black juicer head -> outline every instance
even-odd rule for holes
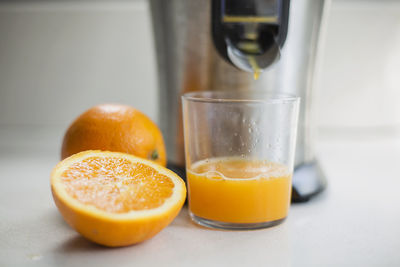
[[[283,46],[287,36],[289,11],[290,0],[212,0],[211,12],[212,20],[212,35],[214,44],[219,53],[223,58],[236,67],[243,70],[256,73],[264,70],[280,58],[280,51]]]

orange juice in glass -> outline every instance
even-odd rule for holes
[[[212,92],[190,93],[183,96],[183,107],[186,165],[186,169],[189,197],[189,212],[193,221],[203,226],[226,229],[254,229],[272,226],[280,223],[286,218],[289,209],[291,192],[291,183],[299,101],[297,97],[282,95],[272,95],[254,91],[233,93]]]

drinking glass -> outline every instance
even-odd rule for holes
[[[281,223],[287,216],[290,203],[292,178],[299,105],[300,99],[294,96],[282,94],[274,94],[256,91],[232,92],[203,91],[188,93],[182,96],[184,136],[187,181],[188,189],[189,213],[192,220],[198,224],[209,227],[227,229],[253,229],[269,227]]]

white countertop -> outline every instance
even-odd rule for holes
[[[49,173],[58,160],[57,148],[40,151],[15,149],[3,144],[0,155],[0,266],[208,266],[400,266],[400,171],[400,139],[346,140],[337,139],[321,141],[318,147],[320,162],[326,173],[329,184],[325,192],[307,203],[292,205],[289,217],[283,224],[269,229],[250,231],[228,231],[210,230],[194,225],[189,219],[185,206],[174,222],[151,240],[131,247],[111,249],[102,247],[85,240],[65,223],[53,203],[49,183]]]

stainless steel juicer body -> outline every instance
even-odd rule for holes
[[[320,35],[321,23],[327,1],[321,0],[292,0],[290,4],[288,30],[286,40],[280,53],[280,59],[261,74],[259,80],[254,80],[253,75],[237,68],[225,60],[217,51],[214,45],[211,30],[211,0],[150,0],[151,6],[158,64],[160,111],[160,124],[166,143],[170,166],[184,167],[184,155],[180,96],[184,93],[192,91],[213,90],[244,90],[255,89],[296,95],[301,97],[301,103],[295,160],[295,177],[297,172],[303,176],[322,176],[317,167],[313,150],[312,134],[313,128],[312,121],[313,91],[314,81],[313,77],[317,53],[317,46],[320,41]],[[308,184],[302,190],[311,195],[323,189],[311,189],[307,178],[300,178]],[[313,185],[318,187],[325,186],[323,182],[318,185]],[[294,186],[297,181],[294,176]]]

